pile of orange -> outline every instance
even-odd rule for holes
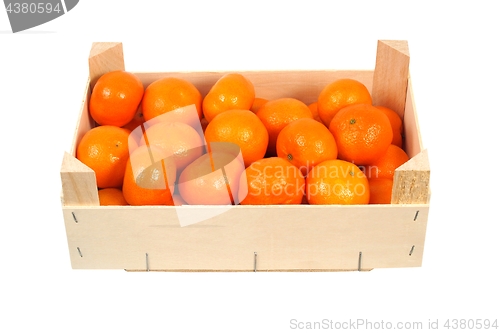
[[[89,113],[96,125],[83,136],[77,147],[76,157],[95,172],[100,205],[204,205],[335,204],[391,204],[394,170],[410,159],[404,150],[402,119],[396,112],[384,106],[374,106],[369,91],[363,83],[349,78],[336,80],[325,86],[310,104],[292,97],[268,98],[257,96],[251,80],[241,74],[233,73],[221,76],[204,96],[195,85],[185,79],[170,77],[158,79],[145,87],[136,75],[123,71],[115,71],[100,76],[92,91],[89,104]]]

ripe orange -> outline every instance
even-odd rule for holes
[[[101,206],[118,205],[128,205],[127,201],[125,199],[121,190],[117,188],[104,188],[106,189],[102,189],[98,190],[98,194],[99,200]]]
[[[172,77],[168,77],[159,79],[151,83],[145,90],[142,105],[144,118],[147,122],[161,115],[189,105],[195,105],[199,120],[201,119],[202,113],[201,105],[202,101],[202,96],[198,89],[190,82],[184,79]],[[179,117],[183,116],[182,111],[177,111]]]
[[[168,158],[163,159],[164,154],[162,150],[157,147],[140,146],[131,154],[126,166],[122,189],[124,197],[130,205],[174,205],[173,199],[171,194],[176,177],[176,166],[172,159]]]
[[[266,99],[256,97],[254,100],[252,107],[251,106],[250,111],[257,113],[257,112],[264,104],[268,102],[268,100]]]
[[[204,143],[202,138],[195,129],[186,124],[178,122],[159,122],[150,127],[145,129],[144,135],[140,141],[140,145],[156,146],[160,148],[164,151],[164,157],[172,156],[178,170],[180,172],[190,163],[203,154],[204,150]]]
[[[93,128],[85,133],[77,147],[76,156],[79,160],[92,169],[95,173],[98,188],[121,187],[125,170],[126,163],[129,156],[129,151],[128,138],[131,131],[115,126],[106,125]]]
[[[375,107],[384,112],[389,119],[393,132],[393,137],[392,144],[402,148],[402,139],[403,129],[402,120],[400,116],[393,110],[389,108],[382,106],[375,106]]]
[[[285,126],[278,136],[276,146],[277,156],[286,159],[301,170],[305,177],[312,167],[326,160],[336,159],[338,151],[335,140],[332,134],[322,123],[310,118],[302,118],[294,121]]]
[[[390,204],[392,199],[392,194],[393,180],[385,178],[374,178],[372,179],[368,179],[370,192],[370,204]]]
[[[303,201],[305,181],[299,169],[289,162],[284,159],[277,157],[272,157],[259,160],[250,165],[240,177],[239,200],[242,205],[259,205],[282,204],[299,204]]]
[[[388,148],[383,155],[374,162],[370,164],[365,166],[365,173],[368,178],[382,178],[393,179],[395,170],[397,168],[409,160],[409,156],[400,148],[395,145],[391,144]]]
[[[228,205],[235,204],[235,197],[238,193],[239,181],[240,177],[245,168],[242,162],[236,158],[232,153],[213,151],[203,155],[188,165],[180,175],[178,184],[179,192],[182,198],[187,204],[194,205],[198,204],[203,205]]]
[[[370,93],[364,84],[356,80],[347,78],[345,79],[340,79],[333,82],[324,87],[320,93],[318,99],[318,113],[324,124],[328,127],[335,114],[341,109],[349,105],[362,103],[365,104],[372,104],[372,101]]]
[[[240,147],[245,166],[247,167],[252,163],[264,157],[268,144],[268,133],[265,127],[257,116],[252,112],[248,110],[229,110],[217,115],[208,125],[205,132],[205,137],[208,147],[213,142],[232,142]]]
[[[89,111],[92,118],[100,125],[111,125],[121,127],[128,123],[133,119],[144,93],[144,88],[142,83],[137,76],[131,73],[123,71],[112,71],[101,76],[96,82],[91,94],[89,105]]]
[[[236,109],[250,110],[254,102],[255,96],[255,90],[253,84],[243,75],[236,73],[230,73],[223,76],[215,83],[204,98],[202,103],[203,109],[203,113],[208,122],[210,122],[219,114],[225,111]]]
[[[318,103],[316,102],[314,102],[308,105],[308,106],[311,111],[312,114],[314,119],[321,123],[323,123],[319,115],[318,110]]]
[[[329,128],[333,135],[337,144],[338,150],[338,158],[359,165],[367,165],[374,162],[383,155],[391,143],[393,134],[389,120],[382,111],[368,104],[355,104],[344,108],[339,111],[331,121]]]
[[[266,128],[269,134],[269,141],[267,149],[267,156],[269,157],[276,156],[276,142],[280,131],[287,125],[293,121],[302,118],[313,118],[311,111],[306,104],[294,98],[282,98],[269,101],[262,106],[257,113],[258,116]]]
[[[341,160],[329,160],[321,163],[312,168],[306,179],[306,191],[309,204],[368,204],[370,199],[369,183],[365,175],[355,164]]]

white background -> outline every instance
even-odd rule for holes
[[[7,332],[168,332],[290,332],[290,320],[309,321],[333,320],[418,321],[438,320],[441,326],[447,318],[472,319],[499,319],[498,255],[499,215],[498,210],[499,188],[497,159],[498,147],[500,54],[498,45],[500,26],[494,1],[455,2],[365,1],[251,2],[245,3],[210,1],[201,3],[187,1],[139,2],[85,0],[63,17],[20,34],[11,34],[6,11],[0,9],[0,154],[1,158],[0,285],[0,331]],[[61,209],[59,171],[64,151],[69,149],[88,72],[87,57],[92,41],[123,41],[127,71],[285,69],[373,69],[377,39],[408,39],[411,57],[410,68],[423,139],[430,156],[432,196],[423,267],[407,269],[377,269],[367,273],[129,273],[123,271],[71,270]]]

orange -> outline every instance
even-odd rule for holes
[[[322,123],[310,118],[302,118],[294,121],[285,126],[278,136],[276,146],[277,152],[277,156],[284,158],[300,169],[305,177],[312,167],[326,160],[336,159],[338,151],[335,140],[332,134]]]
[[[89,105],[89,111],[92,118],[100,125],[111,125],[121,127],[128,123],[133,119],[144,93],[144,88],[142,83],[137,76],[131,73],[123,71],[112,71],[101,76],[96,82],[91,94]]]
[[[240,147],[245,166],[247,167],[252,163],[264,157],[268,144],[268,133],[261,121],[254,113],[248,110],[229,110],[217,115],[208,125],[205,132],[205,138],[210,150],[210,142],[232,142]]]
[[[286,160],[278,157],[272,157],[259,160],[250,165],[240,177],[239,200],[242,205],[261,205],[284,204],[299,204],[303,201],[305,181],[299,169]]]
[[[202,138],[198,132],[190,126],[186,124],[178,122],[159,122],[150,127],[145,129],[145,133],[140,141],[140,145],[145,145],[156,146],[162,149],[165,157],[172,156],[175,163],[177,170],[181,171],[183,169],[190,163],[203,154],[204,148],[204,143]]]
[[[382,111],[368,104],[355,104],[344,108],[339,111],[331,121],[329,128],[333,135],[337,144],[338,150],[338,158],[359,165],[364,165],[371,164],[383,155],[391,143],[393,135],[391,126],[388,118]]]
[[[126,163],[129,156],[129,151],[128,138],[131,131],[115,126],[105,125],[93,128],[85,133],[77,147],[76,156],[79,160],[92,169],[95,173],[97,185],[98,188],[121,187],[125,170]]]
[[[365,175],[355,164],[341,160],[329,160],[321,163],[312,168],[306,179],[306,191],[309,204],[368,204],[370,199],[369,183]]]
[[[269,101],[262,106],[257,113],[258,116],[266,128],[269,134],[269,142],[267,150],[267,157],[276,156],[276,143],[279,132],[288,124],[293,121],[302,118],[313,118],[311,111],[306,104],[294,98],[281,98]]]
[[[391,144],[382,156],[372,163],[365,166],[365,173],[368,178],[382,178],[393,179],[395,170],[397,168],[409,160],[409,156],[400,148],[396,146]]]
[[[184,79],[172,77],[168,77],[159,79],[151,83],[145,90],[142,105],[144,118],[147,122],[161,115],[189,105],[195,105],[199,120],[201,119],[202,113],[201,105],[202,101],[202,96],[198,89],[190,82]],[[176,111],[177,115],[181,117],[183,116],[182,112]]]
[[[256,97],[254,100],[252,107],[251,106],[250,111],[254,112],[255,113],[266,103],[269,101],[266,99]]]
[[[173,187],[176,177],[176,169],[174,161],[169,158],[163,159],[164,155],[163,151],[157,147],[140,146],[131,154],[126,166],[122,189],[124,197],[130,205],[174,205],[170,187]]]
[[[314,102],[308,105],[308,106],[311,111],[313,118],[321,123],[322,123],[322,121],[319,115],[318,110],[318,103],[316,102]]]
[[[402,142],[403,126],[401,117],[393,110],[389,108],[382,106],[375,106],[375,107],[384,112],[389,119],[393,133],[393,137],[392,144],[402,148]]]
[[[215,116],[225,111],[236,109],[250,110],[254,102],[255,96],[255,90],[253,84],[243,75],[236,73],[230,73],[224,75],[214,84],[205,97],[202,104],[203,108],[203,113],[208,122],[211,122]]]
[[[328,127],[335,114],[341,109],[349,105],[362,103],[365,104],[372,104],[372,101],[370,93],[364,84],[356,80],[347,78],[334,81],[323,88],[318,97],[318,113],[323,123]]]
[[[392,194],[393,180],[385,178],[380,178],[378,179],[368,179],[370,192],[370,204],[390,204],[392,199]]]
[[[99,200],[101,206],[118,205],[128,205],[127,201],[125,199],[121,190],[117,188],[104,188],[106,189],[102,189],[98,190],[98,194]]]
[[[198,204],[203,205],[229,205],[234,204],[234,197],[238,192],[239,180],[242,173],[245,169],[243,163],[232,154],[227,152],[214,151],[205,154],[188,165],[180,175],[178,184],[179,192],[182,198],[187,204],[194,205]]]

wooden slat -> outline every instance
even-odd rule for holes
[[[62,188],[63,195],[62,196],[63,205],[82,206],[99,206],[99,201],[97,193],[97,187],[96,183],[95,172],[70,154],[65,151],[60,172],[61,176]]]
[[[422,141],[419,123],[416,109],[415,98],[413,92],[411,78],[408,78],[408,86],[404,120],[403,118],[404,138],[404,151],[408,154],[410,158],[420,153],[424,148]]]
[[[112,42],[95,42],[92,45],[88,61],[89,65],[90,85],[92,90],[98,78],[109,71],[120,70],[125,70],[123,51],[122,43]]]
[[[338,79],[345,78],[351,78],[359,81],[366,85],[371,90],[373,77],[373,70],[323,70],[307,71],[303,70],[285,71],[268,71],[243,71],[237,72],[243,75],[251,81],[255,87],[256,96],[270,100],[285,97],[289,97],[298,99],[308,104],[316,101],[322,89],[328,84]],[[204,97],[217,80],[225,74],[234,72],[185,72],[151,73],[135,72],[146,87],[155,80],[166,77],[173,77],[185,79],[189,81],[195,85]]]
[[[403,118],[405,107],[405,101],[407,93],[407,84],[409,69],[409,63],[410,59],[408,45],[407,41],[395,40],[382,40],[378,42],[375,71],[373,82],[372,94],[373,104],[385,106],[394,110]]]
[[[70,152],[71,156],[76,156],[76,149],[78,144],[85,133],[95,126],[95,122],[90,116],[88,109],[88,105],[90,98],[90,78],[89,78],[86,86],[84,96],[79,113],[78,121],[76,125]]]
[[[430,181],[430,169],[427,150],[424,150],[407,162],[395,170],[393,186],[392,199],[392,204],[428,204],[430,197],[430,189],[429,185]]]
[[[188,271],[252,271],[254,267],[254,253],[257,252],[257,271],[291,271],[358,270],[359,252],[362,252],[361,270],[388,267],[421,267],[427,220],[428,205],[367,205],[349,206],[327,205],[320,206],[300,205],[283,205],[279,206],[234,206],[225,213],[186,227],[181,227],[176,213],[177,209],[190,211],[194,214],[209,213],[218,206],[146,207],[116,207],[104,206],[92,208],[63,206],[72,267],[82,269],[112,269],[147,270]],[[78,223],[74,221],[73,214],[77,217]],[[146,267],[146,252],[148,256],[148,263]]]

